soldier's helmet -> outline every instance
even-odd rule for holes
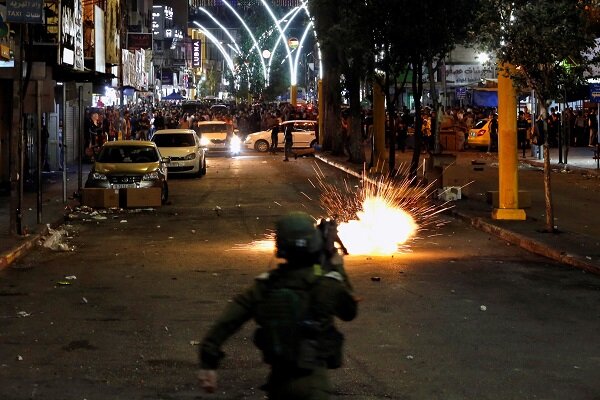
[[[279,219],[276,224],[276,241],[277,257],[288,259],[310,255],[314,255],[320,252],[323,247],[323,238],[312,217],[303,212],[292,212]]]

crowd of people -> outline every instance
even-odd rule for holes
[[[149,140],[155,131],[163,129],[190,129],[198,131],[198,122],[215,120],[224,121],[231,126],[231,131],[237,130],[240,136],[244,137],[250,133],[270,129],[275,125],[290,119],[309,119],[313,120],[317,119],[316,111],[308,107],[294,107],[287,103],[263,103],[251,105],[244,104],[238,105],[228,105],[216,107],[209,104],[196,103],[192,109],[187,108],[183,105],[170,102],[162,102],[155,106],[145,105],[139,105],[121,108],[111,106],[104,108],[89,108],[86,112],[84,132],[84,147],[87,158],[91,160],[104,142],[118,140]]]
[[[115,140],[148,140],[155,130],[181,128],[198,130],[198,123],[202,121],[221,120],[231,126],[231,131],[237,130],[242,138],[253,131],[272,130],[276,140],[276,128],[281,122],[291,119],[317,119],[316,109],[306,107],[296,108],[287,103],[268,103],[232,105],[224,107],[213,107],[209,104],[200,104],[191,110],[171,102],[163,102],[155,106],[139,105],[120,109],[116,107],[90,108],[86,111],[86,122],[84,139],[85,153],[90,159],[104,142]],[[538,116],[533,124],[532,115],[526,107],[519,112],[517,133],[519,149],[531,148],[537,155],[547,136],[549,146],[596,146],[598,134],[598,121],[595,109],[584,109],[574,110],[570,107],[560,111],[555,106],[548,110],[547,116]],[[491,119],[489,152],[497,151],[498,137],[497,110],[493,108],[475,107],[448,107],[441,110],[441,116],[431,107],[424,107],[421,114],[423,139],[421,145],[422,151],[433,151],[436,129],[446,130],[451,129],[456,133],[456,150],[464,150],[468,145],[468,133],[480,119]],[[386,123],[386,144],[392,144],[402,151],[415,145],[411,142],[415,119],[414,111],[402,106],[391,119],[388,115]],[[367,140],[372,137],[373,116],[371,110],[363,110],[361,123],[363,139]],[[344,143],[344,150],[349,153],[348,113],[342,113],[340,130]],[[395,132],[395,139],[391,141],[391,132]],[[272,146],[278,145],[272,139]]]

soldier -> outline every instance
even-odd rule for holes
[[[324,257],[327,240],[315,225],[313,219],[307,214],[298,211],[281,218],[276,224],[276,255],[287,260],[276,269],[258,276],[252,286],[237,296],[207,333],[200,348],[200,383],[207,392],[213,392],[217,386],[216,370],[223,355],[221,345],[252,317],[259,327],[255,333],[254,342],[262,352],[264,361],[272,367],[268,382],[263,387],[271,400],[320,400],[329,398],[329,385],[326,369],[341,366],[343,336],[334,326],[334,315],[347,322],[355,318],[358,306],[352,295],[338,254],[333,263]]]

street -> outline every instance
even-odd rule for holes
[[[68,229],[72,251],[63,252],[40,248],[0,273],[0,399],[263,399],[262,385],[268,372],[252,342],[254,323],[249,323],[223,347],[227,355],[219,372],[219,388],[216,394],[203,394],[196,383],[198,342],[229,300],[263,271],[277,266],[272,252],[250,248],[247,244],[264,238],[278,217],[290,211],[303,210],[320,217],[319,192],[313,185],[316,164],[330,182],[356,182],[336,169],[307,157],[282,163],[282,155],[261,155],[250,151],[239,158],[209,157],[207,175],[199,179],[169,178],[170,204],[157,209],[111,212],[96,217],[74,211]],[[599,394],[600,343],[595,340],[600,329],[600,278],[556,264],[476,230],[445,215],[446,222],[438,230],[421,232],[408,253],[387,257],[347,256],[346,268],[360,302],[358,319],[338,325],[346,337],[344,366],[330,373],[336,399],[597,399]]]

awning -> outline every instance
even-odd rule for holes
[[[88,82],[99,83],[104,81],[108,81],[117,77],[114,74],[110,73],[103,73],[91,70],[76,70],[70,67],[62,66],[53,66],[53,79],[58,82]]]

